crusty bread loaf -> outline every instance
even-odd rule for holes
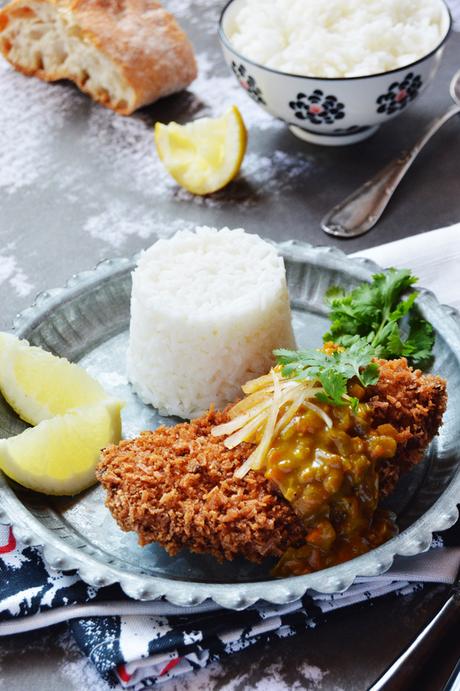
[[[0,48],[3,54],[15,68],[27,75],[33,75],[47,81],[70,79],[98,102],[126,116],[140,107],[184,88],[196,77],[196,64],[191,44],[173,17],[156,0],[13,0],[0,11]]]

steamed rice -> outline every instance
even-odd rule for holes
[[[172,239],[159,241],[142,254],[133,276],[130,333],[128,352],[128,377],[143,401],[159,408],[161,413],[190,417],[201,415],[212,404],[219,408],[241,396],[241,384],[268,371],[273,362],[272,350],[277,347],[295,347],[283,260],[272,246],[257,236],[246,234],[243,230],[215,229],[200,227],[194,233],[187,231],[179,232]]]
[[[242,55],[260,64],[285,72],[314,77],[349,77],[369,75],[391,70],[410,64],[432,51],[440,42],[446,31],[446,15],[440,0],[310,0],[245,0],[235,14],[227,33],[229,40]]]

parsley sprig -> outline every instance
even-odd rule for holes
[[[331,341],[347,347],[363,338],[373,348],[375,357],[389,359],[403,356],[407,357],[411,365],[425,368],[431,362],[434,334],[431,324],[422,318],[415,304],[418,292],[414,291],[403,297],[418,280],[408,269],[398,270],[390,267],[387,271],[373,275],[371,283],[364,283],[348,293],[339,287],[333,287],[326,293],[326,301],[330,307],[331,329],[323,336],[324,342]]]
[[[359,401],[347,393],[348,383],[354,376],[363,387],[377,383],[379,375],[379,369],[373,358],[389,359],[405,356],[413,366],[425,367],[431,362],[434,334],[432,326],[422,318],[415,304],[418,293],[414,291],[406,293],[419,280],[408,271],[391,268],[384,272],[373,275],[371,283],[364,283],[349,292],[337,287],[331,288],[325,297],[330,308],[331,328],[322,338],[326,342],[331,341],[341,346],[341,349],[328,353],[313,349],[294,351],[282,349],[273,351],[277,361],[282,367],[282,376],[299,380],[315,380],[321,385],[315,395],[320,401],[335,405],[350,404],[355,410]]]

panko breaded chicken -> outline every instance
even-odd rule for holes
[[[193,551],[211,553],[219,559],[232,559],[239,554],[256,562],[269,555],[280,556],[289,545],[302,542],[304,530],[300,520],[289,505],[276,491],[272,483],[261,473],[250,472],[244,479],[234,478],[234,472],[249,455],[252,446],[245,443],[232,450],[227,449],[220,438],[211,436],[211,428],[227,420],[226,413],[211,411],[204,417],[172,427],[162,427],[152,432],[143,432],[139,437],[105,449],[97,471],[97,477],[107,491],[106,504],[122,529],[137,531],[141,545],[158,541],[172,556],[185,546]]]
[[[137,532],[141,546],[156,541],[174,556],[183,546],[195,552],[209,553],[221,560],[242,556],[257,563],[267,556],[280,557],[289,549],[302,549],[306,542],[326,551],[340,534],[340,527],[359,530],[364,519],[371,525],[378,500],[392,492],[401,474],[420,461],[429,443],[438,432],[446,404],[446,385],[443,379],[409,368],[405,359],[378,362],[380,370],[378,382],[362,391],[361,400],[367,415],[365,429],[341,407],[336,410],[323,406],[333,420],[333,426],[327,430],[321,417],[310,410],[281,441],[276,453],[268,456],[270,472],[249,471],[243,478],[234,477],[235,470],[243,464],[254,449],[254,444],[243,442],[230,450],[224,444],[224,437],[212,436],[212,428],[229,420],[228,413],[211,411],[200,419],[170,427],[163,427],[104,450],[96,474],[107,493],[106,504],[122,530]],[[300,500],[285,479],[300,471],[294,462],[298,453],[310,454],[314,462],[302,470],[306,486]],[[347,559],[342,545],[337,560]],[[314,523],[305,520],[307,515],[316,517]]]

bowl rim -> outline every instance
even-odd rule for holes
[[[228,0],[222,10],[220,14],[218,25],[218,34],[221,41],[225,47],[235,54],[242,60],[261,69],[283,76],[306,79],[314,81],[339,82],[353,81],[389,75],[411,68],[422,62],[436,53],[446,42],[452,32],[453,20],[451,12],[446,0],[438,0],[447,14],[448,22],[448,26],[444,35],[440,41],[432,50],[416,60],[408,64],[390,70],[377,73],[347,77],[322,77],[286,72],[264,65],[247,57],[234,47],[224,30],[223,25],[224,19],[227,12],[230,7],[236,0]]]

